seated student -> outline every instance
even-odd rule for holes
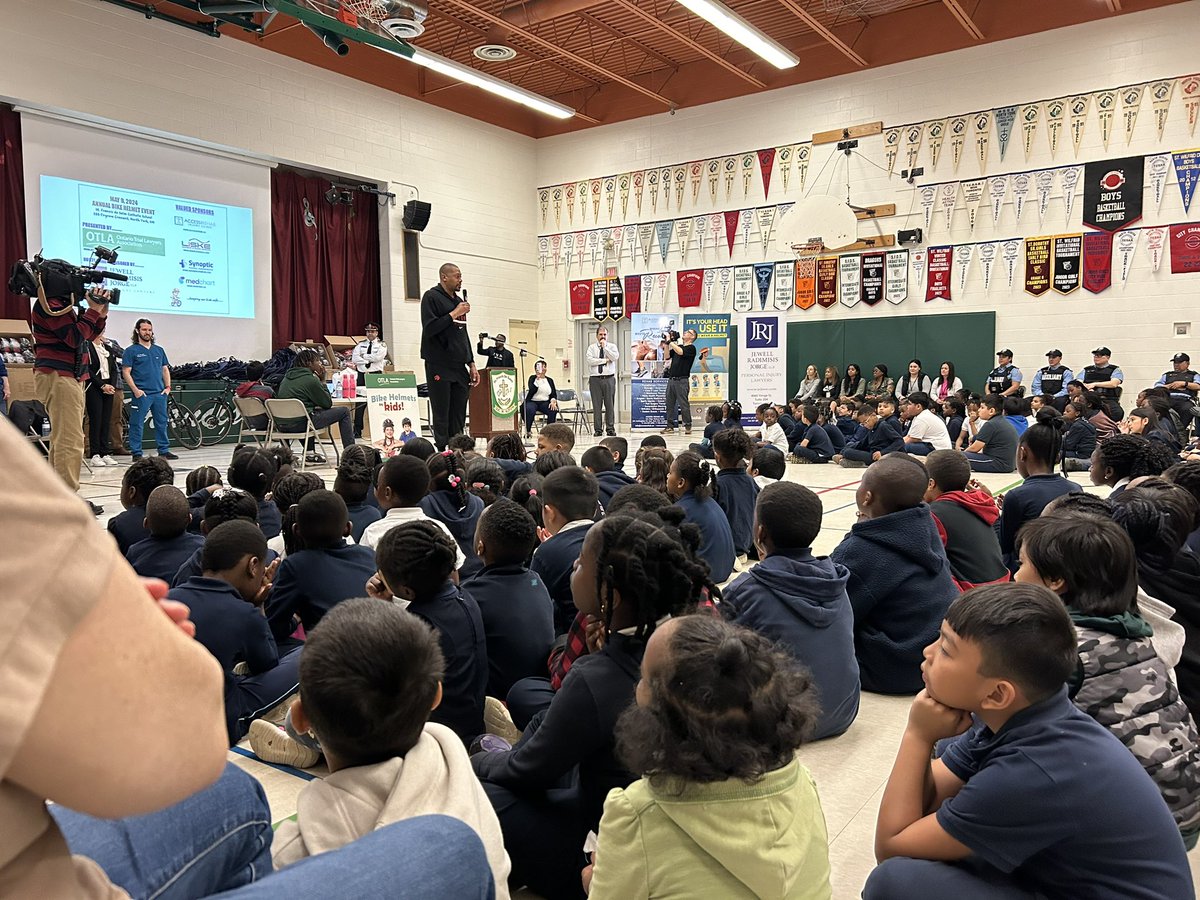
[[[814,782],[796,754],[815,713],[808,679],[764,638],[711,617],[695,615],[668,620],[651,637],[642,660],[642,689],[617,724],[617,756],[641,779],[609,794],[600,823],[594,864],[584,869],[583,882],[590,900],[635,900],[664,896],[737,898],[831,896],[825,820]]]
[[[204,537],[186,530],[192,518],[186,497],[176,488],[170,485],[161,485],[152,491],[146,505],[145,524],[150,536],[132,546],[126,555],[130,564],[139,575],[146,578],[157,578],[169,583],[178,570],[204,543]]]
[[[848,440],[855,436],[859,423],[857,416],[860,405],[858,401],[848,399],[844,399],[837,402],[835,424],[842,433],[844,438]]]
[[[1015,572],[1018,565],[1015,550],[1017,533],[1026,522],[1039,516],[1047,504],[1057,496],[1082,490],[1080,485],[1067,479],[1055,470],[1062,453],[1062,437],[1063,419],[1051,405],[1038,412],[1037,423],[1029,428],[1021,435],[1018,445],[1016,462],[1018,472],[1025,481],[1004,495],[1002,512],[998,526],[1000,548],[1010,572]]]
[[[878,416],[876,403],[865,400],[858,408],[858,419],[864,433],[856,442],[848,441],[845,447],[833,457],[833,461],[844,468],[856,468],[865,466],[877,461],[887,454],[901,451],[905,445],[898,431]]]
[[[743,427],[742,422],[742,405],[737,401],[731,401],[726,404],[727,408],[724,410],[723,423],[726,428],[730,428],[735,427],[739,428]],[[647,446],[645,438],[642,443],[642,446]]]
[[[512,750],[477,753],[471,762],[498,814],[512,865],[511,885],[524,885],[543,897],[577,897],[580,893],[580,872],[586,862],[581,848],[588,830],[596,831],[609,790],[629,785],[635,778],[615,756],[615,723],[634,698],[645,642],[664,619],[694,605],[709,581],[704,567],[688,554],[677,533],[648,521],[620,515],[603,519],[587,532],[571,587],[577,610],[595,619],[594,651],[578,660],[547,708],[526,726],[523,738]]]
[[[298,617],[306,632],[310,632],[333,607],[349,598],[363,595],[366,583],[376,571],[375,553],[367,547],[344,542],[352,527],[344,502],[338,494],[325,490],[316,490],[306,494],[297,504],[293,528],[300,540],[299,547],[283,559],[276,574],[266,609],[267,619],[277,643],[282,644],[295,630],[294,617]]]
[[[712,459],[712,439],[714,435],[725,427],[722,408],[711,404],[706,410],[705,423],[701,442],[689,444],[689,449],[707,459]]]
[[[536,457],[533,466],[534,472],[545,477],[558,468],[576,465],[576,460],[573,455],[564,451],[551,450]]]
[[[757,447],[772,446],[785,455],[788,451],[788,435],[778,422],[778,413],[774,406],[767,404],[761,404],[755,414],[759,417],[760,427],[751,433],[752,439]]]
[[[666,482],[670,467],[674,460],[674,456],[668,449],[651,446],[639,449],[635,455],[636,483],[645,484],[666,493]]]
[[[313,471],[298,470],[289,473],[275,480],[271,496],[271,501],[279,511],[281,518],[280,534],[268,540],[268,548],[282,557],[301,548],[303,544],[295,528],[295,508],[302,498],[313,491],[326,489],[324,479]]]
[[[430,519],[441,522],[455,540],[459,549],[458,555],[463,561],[458,566],[460,578],[470,577],[483,567],[474,550],[475,529],[484,507],[482,499],[469,492],[465,480],[465,466],[460,452],[449,449],[429,458],[427,464],[430,480],[429,492],[419,501],[419,506]]]
[[[237,519],[241,519],[257,525],[257,502],[248,493],[232,488],[224,488],[212,494],[202,510],[200,533],[206,535],[220,524]],[[202,562],[203,544],[179,568],[169,582],[172,587],[178,586],[194,576],[201,575],[203,571]],[[268,548],[266,561],[268,565],[278,556]]]
[[[949,450],[952,444],[945,422],[932,411],[932,401],[928,395],[919,392],[911,394],[904,400],[909,414],[908,428],[903,437],[905,452],[915,455],[925,456],[936,450]]]
[[[1176,463],[1162,474],[1164,479],[1186,490],[1200,505],[1200,464],[1190,461]],[[1198,527],[1189,532],[1185,544],[1195,555],[1200,549],[1200,524]]]
[[[466,466],[465,475],[467,490],[483,502],[485,509],[506,493],[508,488],[508,480],[502,468],[492,459],[472,454],[475,458],[468,461]]]
[[[505,432],[494,436],[488,444],[487,451],[487,457],[493,459],[504,471],[510,482],[522,475],[527,474],[533,471],[533,467],[527,460],[526,448],[518,432]]]
[[[573,428],[567,424],[559,422],[546,425],[539,431],[536,448],[536,455],[540,456],[551,451],[557,451],[570,454],[574,447],[575,441],[575,436]]]
[[[431,720],[453,729],[466,745],[483,730],[483,711],[488,669],[485,634],[478,604],[452,580],[456,551],[454,542],[433,520],[403,522],[384,534],[377,548],[378,572],[367,588],[375,598],[405,601],[407,610],[423,619],[437,630],[445,665],[442,703],[432,713]]]
[[[1108,406],[1104,398],[1093,391],[1087,391],[1082,394],[1083,401],[1086,407],[1088,421],[1095,427],[1097,443],[1102,443],[1118,433],[1118,423],[1108,416]]]
[[[169,463],[160,457],[143,457],[132,462],[123,474],[120,498],[124,511],[108,521],[107,530],[114,538],[122,555],[126,555],[133,545],[148,538],[150,534],[145,525],[146,507],[150,494],[159,486],[173,484],[174,472]]]
[[[686,450],[673,461],[667,477],[667,494],[684,510],[687,520],[697,525],[702,535],[697,555],[708,565],[714,582],[721,583],[728,579],[733,570],[736,554],[731,531],[730,521],[713,496],[718,489],[716,472],[709,462]],[[735,435],[739,431],[729,428],[720,435]]]
[[[401,454],[385,461],[379,471],[375,492],[381,507],[385,512],[384,517],[366,528],[359,543],[374,550],[385,533],[400,524],[417,520],[433,520],[450,538],[454,537],[444,523],[429,517],[419,504],[428,492],[430,482],[429,467],[418,457]],[[461,568],[466,560],[460,549],[456,555],[456,568]]]
[[[1089,476],[1093,485],[1111,488],[1110,497],[1120,494],[1132,479],[1152,475],[1160,475],[1174,464],[1175,458],[1163,444],[1151,441],[1139,435],[1117,434],[1098,445],[1092,456],[1089,472]]]
[[[1079,664],[1076,632],[1062,602],[1050,590],[1036,585],[1010,584],[976,588],[952,603],[938,637],[924,650],[925,689],[916,697],[881,804],[875,838],[877,866],[864,886],[864,900],[903,898],[1181,898],[1194,896],[1184,845],[1158,790],[1135,759],[1109,731],[1071,704],[1065,683]],[[939,759],[931,759],[935,743],[952,738]]]
[[[235,390],[236,397],[252,398],[264,401],[275,397],[274,387],[263,382],[264,367],[261,361],[251,361],[246,364],[245,373],[246,380],[238,385]],[[246,422],[253,430],[266,430],[270,421],[264,411],[262,415],[246,417]]]
[[[760,490],[771,484],[781,481],[786,473],[786,461],[782,454],[778,454],[771,448],[764,448],[755,452],[750,463],[749,473]]]
[[[981,424],[972,441],[965,449],[964,454],[970,463],[972,471],[990,473],[1010,473],[1014,471],[1018,436],[1016,430],[1002,413],[1003,399],[997,394],[990,394],[980,399],[978,416]]]
[[[544,528],[550,535],[534,551],[531,570],[540,576],[554,604],[554,619],[555,635],[565,634],[575,613],[571,592],[572,574],[588,529],[593,525],[598,499],[598,484],[595,476],[578,466],[563,466],[545,477],[541,492]]]
[[[404,443],[401,448],[400,453],[402,455],[415,457],[423,462],[436,453],[437,451],[433,443],[425,438],[417,436],[411,438]]]
[[[1172,453],[1177,455],[1182,448],[1178,438],[1170,433],[1161,423],[1157,415],[1153,409],[1147,406],[1133,409],[1126,418],[1118,426],[1119,432],[1123,434],[1138,434],[1152,441],[1163,443]]]
[[[1055,406],[1052,402],[1053,398],[1043,395],[1039,395],[1035,394],[1029,398],[1027,406],[1028,411],[1025,417],[1027,426],[1031,426],[1037,422],[1037,414],[1039,410],[1048,406]]]
[[[367,502],[368,495],[372,495],[375,481],[375,463],[372,450],[364,445],[358,444],[343,451],[338,467],[333,489],[345,502],[351,525],[351,536],[356,543],[360,542],[364,531],[371,524],[382,518],[383,514],[378,507]]]
[[[537,543],[537,527],[532,517],[520,506],[507,498],[501,498],[483,511],[478,523],[474,549],[484,566],[474,577],[462,581],[462,590],[476,601],[480,611],[486,640],[489,669],[487,696],[504,699],[515,682],[523,678],[546,674],[546,657],[554,641],[553,603],[540,577],[524,565]]]
[[[226,720],[230,746],[237,743],[247,732],[250,722],[297,691],[300,648],[281,657],[262,608],[271,585],[265,537],[254,524],[240,519],[220,524],[207,533],[202,553],[202,573],[171,589],[168,597],[185,604],[195,628],[195,637],[216,659],[224,672]],[[250,675],[234,675],[234,666],[245,661]]]
[[[617,491],[628,485],[636,483],[634,478],[616,468],[613,454],[608,448],[601,446],[594,446],[583,453],[581,465],[596,476],[600,504],[606,508]]]
[[[994,525],[1001,513],[991,493],[971,486],[971,471],[969,463],[961,453],[951,450],[937,450],[924,459],[928,482],[924,497],[941,535],[953,579],[960,590],[964,591],[979,585],[1010,580],[1010,573],[1004,562]]]
[[[1200,831],[1200,743],[1194,722],[1175,685],[1170,665],[1158,655],[1150,623],[1140,615],[1134,544],[1122,527],[1109,519],[1073,513],[1056,512],[1027,523],[1018,536],[1019,567],[1015,581],[1046,586],[1061,597],[1077,629],[1080,664],[1068,682],[1068,692],[1076,706],[1108,728],[1132,752],[1158,786],[1189,849],[1195,847]]]
[[[200,524],[203,518],[203,507],[212,494],[223,487],[223,483],[220,472],[215,466],[203,465],[189,472],[185,480],[185,492],[190,510],[189,533],[200,534]]]
[[[544,483],[544,477],[531,472],[515,479],[509,491],[508,497],[524,508],[533,518],[538,528],[544,528],[543,509],[543,500],[541,493]]]
[[[902,453],[885,457],[867,471],[857,490],[858,520],[830,557],[851,572],[847,588],[854,614],[855,646],[863,689],[877,693],[902,694],[920,691],[922,649],[935,638],[947,606],[958,594],[940,536],[927,506],[922,502],[928,483],[927,474],[920,462]]]
[[[966,410],[966,417],[963,422],[959,435],[954,444],[954,450],[965,450],[974,441],[979,428],[984,423],[978,418],[981,398],[977,396],[965,402]]]
[[[835,453],[839,452],[846,446],[847,440],[840,428],[833,422],[828,422],[818,406],[818,418],[817,422],[826,432],[834,449]],[[865,435],[865,428],[862,433]]]
[[[762,561],[724,588],[719,608],[726,619],[756,631],[790,652],[811,674],[820,711],[815,716],[813,740],[840,734],[851,725],[859,709],[859,673],[854,648],[854,613],[845,587],[850,573],[827,557],[814,557],[811,547],[820,531],[823,514],[821,500],[806,487],[788,482],[768,486],[759,494],[755,511],[755,538]]]
[[[280,869],[307,857],[337,849],[391,823],[423,815],[444,815],[466,822],[483,841],[495,881],[497,898],[507,897],[509,865],[496,815],[474,774],[462,743],[449,728],[427,721],[442,702],[445,665],[436,633],[416,615],[373,599],[359,598],[340,604],[309,637],[299,674],[303,697],[294,702],[288,715],[295,728],[312,734],[325,755],[330,775],[310,781],[298,794],[296,815],[278,825],[271,846],[272,862]],[[262,721],[254,723],[259,747],[284,733]]]
[[[1097,443],[1095,426],[1087,419],[1084,405],[1076,400],[1065,405],[1062,416],[1067,428],[1063,438],[1063,468],[1064,472],[1077,471],[1086,471],[1090,466],[1090,461]]]
[[[892,395],[876,401],[879,417],[893,427],[896,432],[902,436],[906,435],[907,424],[897,413],[899,401]]]
[[[736,555],[745,556],[753,550],[753,532],[754,506],[759,489],[753,478],[747,472],[744,464],[754,453],[748,434],[739,430],[732,430],[727,434],[719,434],[713,447],[718,468],[714,493],[716,501],[727,517]],[[778,452],[772,447],[760,447],[773,452]],[[774,413],[774,409],[767,409],[768,414]]]
[[[281,512],[272,500],[267,499],[278,470],[275,460],[267,451],[250,447],[235,450],[226,474],[226,481],[229,486],[246,492],[254,497],[259,506],[258,523],[264,535],[268,540],[277,536],[280,532],[282,524]]]
[[[941,402],[942,417],[945,423],[948,435],[950,439],[952,448],[958,449],[960,436],[963,430],[966,419],[966,407],[962,400],[953,395]]]
[[[460,433],[449,438],[447,442],[446,449],[450,451],[456,451],[463,453],[474,452],[476,444],[476,439],[471,435],[464,433]]]
[[[618,436],[608,436],[601,440],[599,445],[609,449],[612,454],[614,459],[615,467],[618,471],[624,472],[624,467],[628,452],[628,442],[626,438]]]
[[[1023,434],[1029,423],[1027,418],[1026,405],[1022,397],[1009,396],[1003,399],[1003,410],[1004,418],[1012,425],[1018,436]]]

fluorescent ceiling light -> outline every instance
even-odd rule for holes
[[[790,68],[798,65],[799,59],[780,44],[769,37],[718,0],[678,0],[682,5],[758,55],[779,69]]]
[[[411,57],[380,47],[384,51],[430,69],[453,79],[479,88],[558,119],[569,119],[575,115],[575,110],[550,99],[423,49],[413,47]]]

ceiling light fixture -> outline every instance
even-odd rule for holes
[[[679,3],[779,69],[786,69],[798,65],[799,59],[780,44],[751,24],[718,0],[678,0]]]
[[[575,110],[550,99],[423,49],[412,47],[410,56],[380,47],[384,51],[432,70],[452,79],[468,84],[558,119],[569,119],[575,115]]]

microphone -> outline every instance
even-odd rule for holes
[[[467,298],[468,296],[467,290],[464,288],[462,291],[462,296],[463,302],[469,302]],[[457,322],[460,328],[466,328],[466,321],[465,317]]]

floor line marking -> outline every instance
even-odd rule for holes
[[[232,746],[230,751],[264,765],[293,776],[308,781],[316,780],[319,776],[312,774],[291,766],[273,763],[263,760],[251,751],[237,746]]]

